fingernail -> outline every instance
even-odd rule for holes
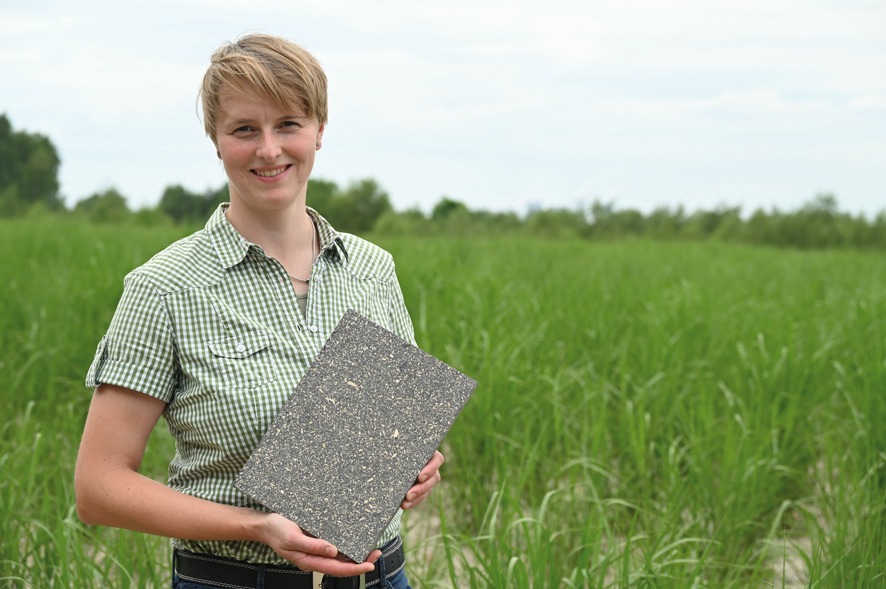
[[[335,557],[337,553],[337,549],[336,548],[332,546],[328,546],[325,550],[326,555],[330,557]]]

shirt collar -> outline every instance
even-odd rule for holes
[[[205,230],[209,236],[214,248],[223,267],[227,269],[239,264],[246,256],[250,248],[259,246],[248,241],[228,222],[225,213],[230,203],[221,203],[206,223]],[[316,211],[310,207],[306,207],[307,212],[314,222],[317,228],[320,241],[320,255],[324,255],[334,259],[349,259],[341,235]]]
[[[347,260],[349,256],[342,239],[339,233],[332,227],[330,223],[315,210],[310,207],[306,207],[307,212],[314,222],[317,228],[320,241],[320,255],[327,255],[334,258]]]
[[[209,236],[214,248],[223,267],[227,269],[239,264],[247,254],[251,245],[227,220],[225,213],[230,203],[221,203],[206,223],[205,230]]]

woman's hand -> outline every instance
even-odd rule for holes
[[[298,525],[278,514],[272,513],[267,515],[263,528],[264,532],[262,542],[270,546],[280,556],[305,571],[314,571],[337,577],[356,576],[373,570],[375,561],[381,556],[381,550],[374,550],[364,563],[355,563],[346,557],[338,553],[337,549],[327,541],[310,536],[302,531]]]
[[[439,451],[435,451],[432,457],[419,474],[416,483],[410,488],[401,504],[402,509],[409,509],[414,507],[424,501],[441,479],[439,470],[444,461],[444,456]]]
[[[135,391],[104,384],[94,393],[79,452],[75,476],[76,502],[78,513],[85,523],[120,527],[168,537],[202,540],[255,540],[270,545],[279,555],[303,569],[336,576],[354,576],[371,570],[381,551],[373,551],[365,563],[355,563],[344,557],[328,542],[307,535],[294,523],[279,515],[214,502],[184,494],[138,473],[149,436],[166,406],[163,401]]]

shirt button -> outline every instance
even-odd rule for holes
[[[309,328],[311,332],[315,333],[318,331],[318,327],[315,325],[311,325]]]
[[[235,348],[238,353],[242,353],[246,350],[246,346],[241,342],[236,343],[236,348]]]

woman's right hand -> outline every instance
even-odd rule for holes
[[[269,513],[263,523],[262,542],[270,546],[276,553],[302,570],[319,572],[337,577],[356,576],[373,570],[375,561],[381,556],[381,550],[374,550],[364,563],[356,563],[340,554],[336,548],[327,541],[310,536],[301,530],[297,524],[276,513]]]
[[[256,540],[267,544],[283,558],[305,570],[337,576],[353,576],[372,570],[374,561],[381,555],[380,551],[373,551],[365,563],[355,563],[340,555],[330,543],[305,534],[296,524],[277,514],[270,514],[243,507],[225,505],[181,493],[138,473],[149,436],[166,406],[163,401],[135,391],[111,385],[101,385],[94,394],[86,422],[78,456],[75,478],[76,507],[84,523],[125,528],[163,536],[199,540]]]

